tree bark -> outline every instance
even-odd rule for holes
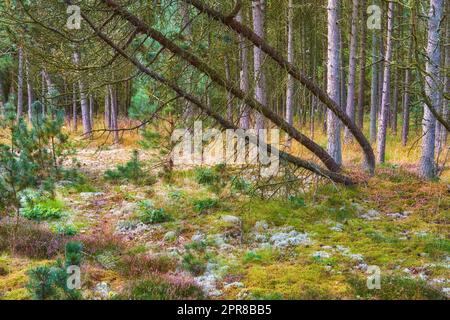
[[[92,94],[89,94],[89,116],[91,123],[91,128],[94,128],[94,102],[95,104],[94,98]]]
[[[33,115],[33,109],[32,105],[34,100],[33,94],[32,81],[31,76],[29,63],[28,59],[26,59],[25,64],[26,72],[27,92],[28,112],[28,117],[29,121],[32,121]]]
[[[23,69],[24,64],[23,51],[22,47],[19,46],[18,51],[18,73],[17,94],[17,122],[22,117],[23,113],[23,79],[24,81],[23,73],[24,67]]]
[[[267,105],[267,87],[265,74],[264,70],[264,54],[260,48],[254,45],[254,67],[255,89],[255,99],[263,105]],[[252,0],[252,9],[253,25],[254,31],[261,39],[265,39],[264,24],[264,0]],[[264,117],[261,113],[257,112],[256,115],[256,121],[255,126],[256,130],[264,129]]]
[[[357,122],[358,127],[361,131],[364,127],[364,111],[365,103],[366,69],[366,59],[367,23],[367,15],[366,0],[361,0],[362,22],[361,30],[360,51],[360,64],[359,85],[358,89]]]
[[[240,89],[245,92],[249,92],[249,72],[248,51],[245,39],[243,36],[239,35],[239,48],[241,69],[240,74]],[[248,107],[245,102],[242,102],[240,108],[240,127],[245,130],[250,129],[250,112]],[[243,14],[242,10],[238,13],[237,18],[239,22],[243,23]]]
[[[408,65],[405,71],[404,89],[403,104],[403,112],[402,135],[402,145],[406,147],[408,142],[409,135],[410,121],[410,90],[411,77],[412,73],[411,66],[414,47],[413,49],[413,37],[411,34],[408,49]]]
[[[370,142],[372,143],[376,142],[377,136],[377,121],[379,101],[379,79],[378,56],[377,54],[378,50],[378,38],[374,30],[372,37],[372,69],[371,92],[370,115]]]
[[[106,86],[105,102],[104,111],[104,127],[107,129],[111,129],[111,114],[110,112],[111,108],[110,97],[109,86]]]
[[[289,0],[288,7],[288,12],[287,17],[288,21],[287,25],[288,37],[288,45],[287,52],[288,62],[292,64],[294,63],[294,38],[293,21],[294,15],[293,0]],[[294,106],[294,79],[292,75],[288,74],[286,94],[286,122],[293,126]],[[286,142],[286,147],[290,149],[292,140],[289,136]],[[312,119],[313,124],[314,119]]]
[[[435,109],[439,109],[439,88],[438,80],[440,76],[440,62],[441,58],[440,39],[440,24],[443,13],[443,0],[430,0],[430,7],[428,21],[428,35],[427,54],[428,58],[426,64],[425,92],[429,99]],[[425,103],[424,108],[424,114],[422,126],[423,128],[422,151],[419,173],[422,178],[426,179],[430,179],[434,178],[436,173],[435,160],[435,145],[436,119],[429,107]]]
[[[356,82],[357,60],[357,32],[359,3],[358,0],[353,0],[352,10],[351,33],[350,44],[349,65],[348,90],[347,95],[346,110],[347,114],[352,121],[355,121],[355,90]],[[349,144],[352,140],[352,136],[348,128],[346,126],[345,131],[345,142]]]
[[[77,106],[77,98],[76,85],[74,82],[73,86],[72,103],[72,131],[76,133],[78,129],[78,125]]]
[[[233,101],[233,96],[229,91],[227,94],[227,120],[233,122],[233,114],[234,110]],[[225,60],[225,64],[226,80],[228,81],[232,81],[231,69],[230,62],[227,54],[224,58]]]
[[[394,10],[395,2],[389,2],[388,15],[388,25],[386,45],[386,55],[384,61],[384,75],[382,96],[381,109],[380,119],[379,123],[377,143],[378,143],[378,163],[385,163],[386,147],[386,138],[390,105],[390,93],[391,73],[392,47],[392,38],[394,18]]]
[[[341,92],[340,87],[340,60],[339,39],[340,29],[338,13],[340,2],[339,0],[328,0],[328,47],[327,70],[327,90],[328,94],[334,101],[339,102],[341,98],[340,95]],[[328,110],[327,120],[328,152],[339,165],[342,164],[341,133],[340,121],[332,111]]]
[[[84,83],[82,79],[79,79],[78,83],[80,96],[81,108],[82,118],[83,132],[85,136],[90,137],[92,136],[92,129],[90,117],[88,101],[86,95],[85,87]],[[74,52],[74,61],[76,66],[79,66],[80,62],[80,57],[78,52]]]
[[[111,112],[111,128],[109,129],[113,130],[113,138],[114,144],[119,144],[119,140],[118,121],[118,108],[117,97],[117,93],[116,89],[114,85],[109,85],[110,100]]]

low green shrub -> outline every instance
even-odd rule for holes
[[[49,207],[44,204],[38,204],[32,207],[28,207],[21,210],[21,215],[26,218],[30,220],[38,221],[42,221],[59,219],[61,218],[63,214],[60,208],[55,208]]]
[[[288,199],[289,202],[294,209],[296,209],[306,207],[306,204],[305,199],[297,196],[289,196]]]
[[[160,208],[161,209],[155,209],[141,212],[140,217],[140,219],[143,223],[148,224],[155,224],[168,222],[173,221],[173,220],[172,216],[166,213],[164,209]]]
[[[243,178],[242,177],[234,176],[231,180],[231,187],[233,191],[238,192],[245,192],[243,193],[250,191],[251,185],[250,183]]]
[[[219,204],[219,202],[217,199],[208,198],[204,199],[194,200],[193,203],[195,211],[196,211],[203,214],[203,213],[207,213],[209,211],[213,209],[218,208]]]
[[[131,182],[138,185],[151,185],[155,183],[156,179],[149,175],[144,172],[142,163],[139,159],[139,154],[137,150],[134,150],[130,161],[123,165],[119,165],[113,170],[107,170],[104,175],[105,179],[114,182]]]
[[[182,261],[182,267],[183,269],[188,271],[195,276],[199,276],[203,274],[206,270],[206,261],[200,257],[190,252],[188,252],[183,256]]]
[[[197,182],[198,183],[202,185],[212,186],[214,185],[220,181],[220,177],[219,175],[214,169],[210,168],[197,168],[195,171],[195,178]]]

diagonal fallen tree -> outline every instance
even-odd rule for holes
[[[180,96],[190,102],[209,116],[214,119],[225,129],[230,129],[237,130],[239,128],[231,122],[225,119],[219,114],[207,106],[194,96],[188,93],[173,81],[165,78],[159,74],[151,70],[145,66],[135,58],[127,54],[124,49],[121,48],[117,45],[97,27],[95,25],[83,12],[82,14],[83,18],[93,30],[98,37],[124,58],[134,64],[138,70],[159,82],[170,88]],[[265,148],[270,153],[279,154],[280,158],[281,159],[298,167],[303,168],[320,176],[331,180],[334,182],[348,186],[355,185],[356,181],[345,175],[328,170],[312,162],[301,159],[283,151],[278,150],[274,147],[263,142],[259,142],[259,148]],[[257,141],[256,137],[249,137],[251,142]]]
[[[266,106],[262,104],[246,92],[242,91],[239,86],[227,80],[203,61],[195,55],[177,45],[160,32],[150,26],[112,0],[100,0],[106,5],[112,9],[115,14],[125,19],[135,27],[137,32],[145,34],[158,42],[164,47],[174,54],[183,59],[196,68],[210,77],[215,83],[224,88],[238,98],[245,102],[248,106],[261,113],[291,137],[304,146],[319,158],[330,171],[337,172],[341,171],[341,166],[332,158],[326,150],[303,134],[287,122],[281,117]]]
[[[200,0],[183,0],[192,5],[201,12],[206,14],[211,18],[225,25],[246,38],[270,57],[281,67],[286,70],[289,74],[303,85],[311,92],[330,110],[337,116],[353,135],[360,145],[364,153],[366,162],[365,164],[371,174],[374,174],[375,166],[375,157],[373,149],[369,142],[362,132],[353,121],[349,118],[344,110],[323,90],[312,80],[300,70],[291,63],[288,62],[279,52],[260,37],[249,28],[236,20],[235,17],[241,6],[241,1],[238,0],[232,14],[226,16],[214,9],[210,7]]]

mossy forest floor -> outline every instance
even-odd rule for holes
[[[38,223],[22,219],[21,223],[37,230],[42,243],[30,236],[13,255],[6,244],[8,231],[0,229],[3,245],[0,244],[0,299],[32,299],[31,293],[27,288],[27,270],[38,265],[49,265],[64,255],[64,246],[57,241],[78,241],[83,243],[82,276],[82,294],[85,299],[382,299],[447,299],[450,294],[450,244],[449,235],[450,191],[446,182],[423,182],[401,167],[382,167],[370,182],[354,188],[345,188],[329,184],[285,200],[263,199],[256,194],[250,198],[244,179],[238,184],[232,174],[216,168],[199,174],[198,170],[176,171],[170,180],[157,176],[154,157],[150,154],[140,153],[141,161],[145,162],[145,176],[135,181],[111,181],[104,178],[105,171],[129,160],[132,150],[112,147],[99,153],[89,148],[77,153],[78,167],[84,177],[84,183],[65,181],[58,184],[56,199],[46,203],[62,212],[62,217]],[[378,266],[381,271],[381,290],[367,289],[368,266]],[[41,252],[28,251],[27,246],[46,248]],[[49,240],[41,234],[46,232],[51,235]],[[50,243],[55,244],[55,250],[49,250]]]

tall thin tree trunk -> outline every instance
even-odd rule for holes
[[[375,31],[373,31],[372,38],[372,69],[371,92],[370,115],[370,142],[372,143],[376,142],[377,136],[377,120],[379,101],[379,79],[378,56],[377,54],[378,50],[378,38]]]
[[[351,33],[350,44],[349,65],[348,90],[347,94],[346,109],[347,114],[352,121],[355,121],[355,85],[356,81],[357,61],[357,32],[359,3],[358,0],[353,0],[352,10]],[[348,143],[352,141],[352,134],[346,126],[345,130],[345,142]]]
[[[105,129],[110,129],[111,127],[111,114],[110,112],[111,108],[110,97],[109,86],[106,86],[105,102],[104,109],[104,125]]]
[[[118,120],[118,113],[117,96],[117,92],[115,86],[111,85],[109,87],[110,94],[111,110],[111,128],[109,129],[113,130],[113,134],[114,144],[119,144]]]
[[[42,112],[42,117],[45,117],[46,115],[46,107],[47,101],[46,87],[45,72],[43,69],[41,72],[41,86]]]
[[[244,36],[239,35],[239,42],[240,62],[241,66],[240,67],[241,71],[240,72],[240,89],[244,92],[249,92],[249,69],[248,52],[248,48]],[[250,129],[250,111],[248,106],[243,101],[240,107],[240,127],[245,130]],[[237,19],[240,23],[244,23],[243,16],[243,9],[237,14]]]
[[[179,10],[182,20],[182,25],[183,33],[187,39],[187,43],[191,43],[193,34],[191,21],[189,9],[189,5],[184,1],[179,1],[180,5]],[[185,105],[186,111],[185,109],[184,116],[186,120],[188,124],[191,122],[194,116],[194,107],[191,102],[187,101]],[[193,81],[194,71],[189,68],[187,70],[187,76],[189,79],[189,81]],[[113,106],[113,101],[111,101],[111,110]],[[112,116],[112,111],[111,114]]]
[[[89,116],[91,123],[91,128],[94,128],[94,98],[92,94],[89,94]]]
[[[231,92],[227,92],[227,120],[231,122],[233,122],[233,113],[234,109],[233,102],[233,96]],[[228,55],[225,55],[225,67],[226,77],[227,81],[233,81],[231,74],[231,68],[229,59]]]
[[[445,75],[444,76],[444,91],[447,95],[450,94],[450,78],[449,74],[448,69],[450,65],[450,46],[448,41],[446,41],[446,45],[444,49],[445,50],[444,71]],[[449,99],[446,97],[444,97],[442,103],[443,101],[443,112],[442,112],[444,120],[450,121],[450,114]],[[446,37],[443,39],[448,39],[450,35],[450,5],[447,4],[447,8],[446,15],[447,13],[446,33]],[[442,131],[442,143],[444,147],[447,143],[448,135],[449,132],[444,128]]]
[[[83,131],[84,135],[91,137],[92,129],[90,117],[88,101],[86,95],[85,87],[84,83],[81,78],[80,78],[78,82],[80,94],[81,109],[82,117]],[[80,57],[78,52],[74,52],[74,61],[77,66],[79,65],[80,61]]]
[[[414,42],[413,39],[413,35],[410,35],[408,50],[408,66],[405,71],[404,87],[403,106],[403,112],[402,135],[402,146],[406,146],[408,142],[410,125],[410,92],[411,74],[412,72],[411,67],[413,51],[414,50],[413,46]]]
[[[78,125],[77,106],[77,98],[76,85],[74,82],[73,86],[72,101],[72,131],[76,133],[78,129]]]
[[[439,101],[440,90],[438,82],[440,75],[441,50],[440,45],[440,25],[443,13],[443,0],[430,0],[430,8],[428,20],[428,35],[427,54],[428,58],[426,64],[425,91],[431,102],[436,110],[440,109]],[[419,173],[422,178],[431,179],[436,175],[435,160],[435,145],[436,119],[427,105],[425,103],[424,108],[424,114],[422,126],[423,128],[422,151]]]
[[[443,94],[449,93],[448,86],[448,76],[449,58],[449,50],[448,45],[446,45],[444,41],[442,49],[441,77],[440,84],[442,87],[440,91],[440,105],[439,112],[444,120],[448,121],[449,108],[448,101]],[[438,161],[446,144],[447,140],[448,132],[442,124],[437,120],[436,133],[436,149],[437,159]],[[448,39],[449,35],[449,30],[450,20],[447,15],[443,39]],[[445,12],[448,16],[450,7],[448,4]]]
[[[29,121],[32,121],[33,115],[32,105],[34,99],[33,94],[32,81],[31,76],[29,63],[28,59],[26,59],[25,64],[26,71],[27,93],[28,111],[28,115]]]
[[[5,95],[3,82],[2,75],[0,72],[0,116],[4,116],[5,112],[4,108],[5,100]]]
[[[391,72],[391,68],[390,66],[392,58],[392,38],[394,18],[394,10],[395,2],[389,2],[388,15],[388,25],[386,45],[386,55],[384,61],[384,72],[383,89],[382,96],[381,111],[378,132],[378,162],[383,163],[385,162],[386,148],[386,138],[390,105],[390,92]]]
[[[328,52],[327,75],[327,90],[330,97],[337,103],[341,102],[340,90],[340,55],[339,51],[340,45],[340,33],[339,16],[338,14],[340,2],[339,0],[328,0]],[[342,164],[342,153],[340,129],[340,121],[331,110],[327,110],[327,124],[328,146],[328,151],[332,157],[338,164]]]
[[[263,105],[267,105],[267,93],[266,91],[267,87],[264,69],[264,54],[260,48],[255,46],[254,49],[254,66],[255,88],[255,99]],[[254,31],[260,38],[264,39],[264,0],[252,0],[252,7],[253,25]],[[256,114],[256,122],[255,126],[256,130],[264,129],[264,116],[258,112]]]
[[[18,51],[18,73],[17,94],[17,120],[18,120],[22,117],[23,111],[23,79],[24,81],[23,72],[24,61],[23,56],[23,51],[22,47],[19,46]]]
[[[364,118],[365,96],[365,92],[366,70],[366,52],[367,22],[366,24],[367,19],[367,15],[366,0],[361,0],[362,22],[361,30],[360,51],[360,67],[359,82],[358,95],[357,116],[358,114],[357,121],[358,127],[363,130],[364,124]]]
[[[287,13],[288,19],[288,46],[287,50],[288,60],[289,63],[294,63],[294,40],[293,36],[294,32],[293,27],[293,21],[294,15],[293,0],[289,0],[288,7],[288,15]],[[293,77],[289,74],[287,79],[286,100],[286,121],[291,125],[293,125],[294,91],[294,81]],[[286,142],[286,145],[289,149],[291,145],[291,138],[288,138]]]

